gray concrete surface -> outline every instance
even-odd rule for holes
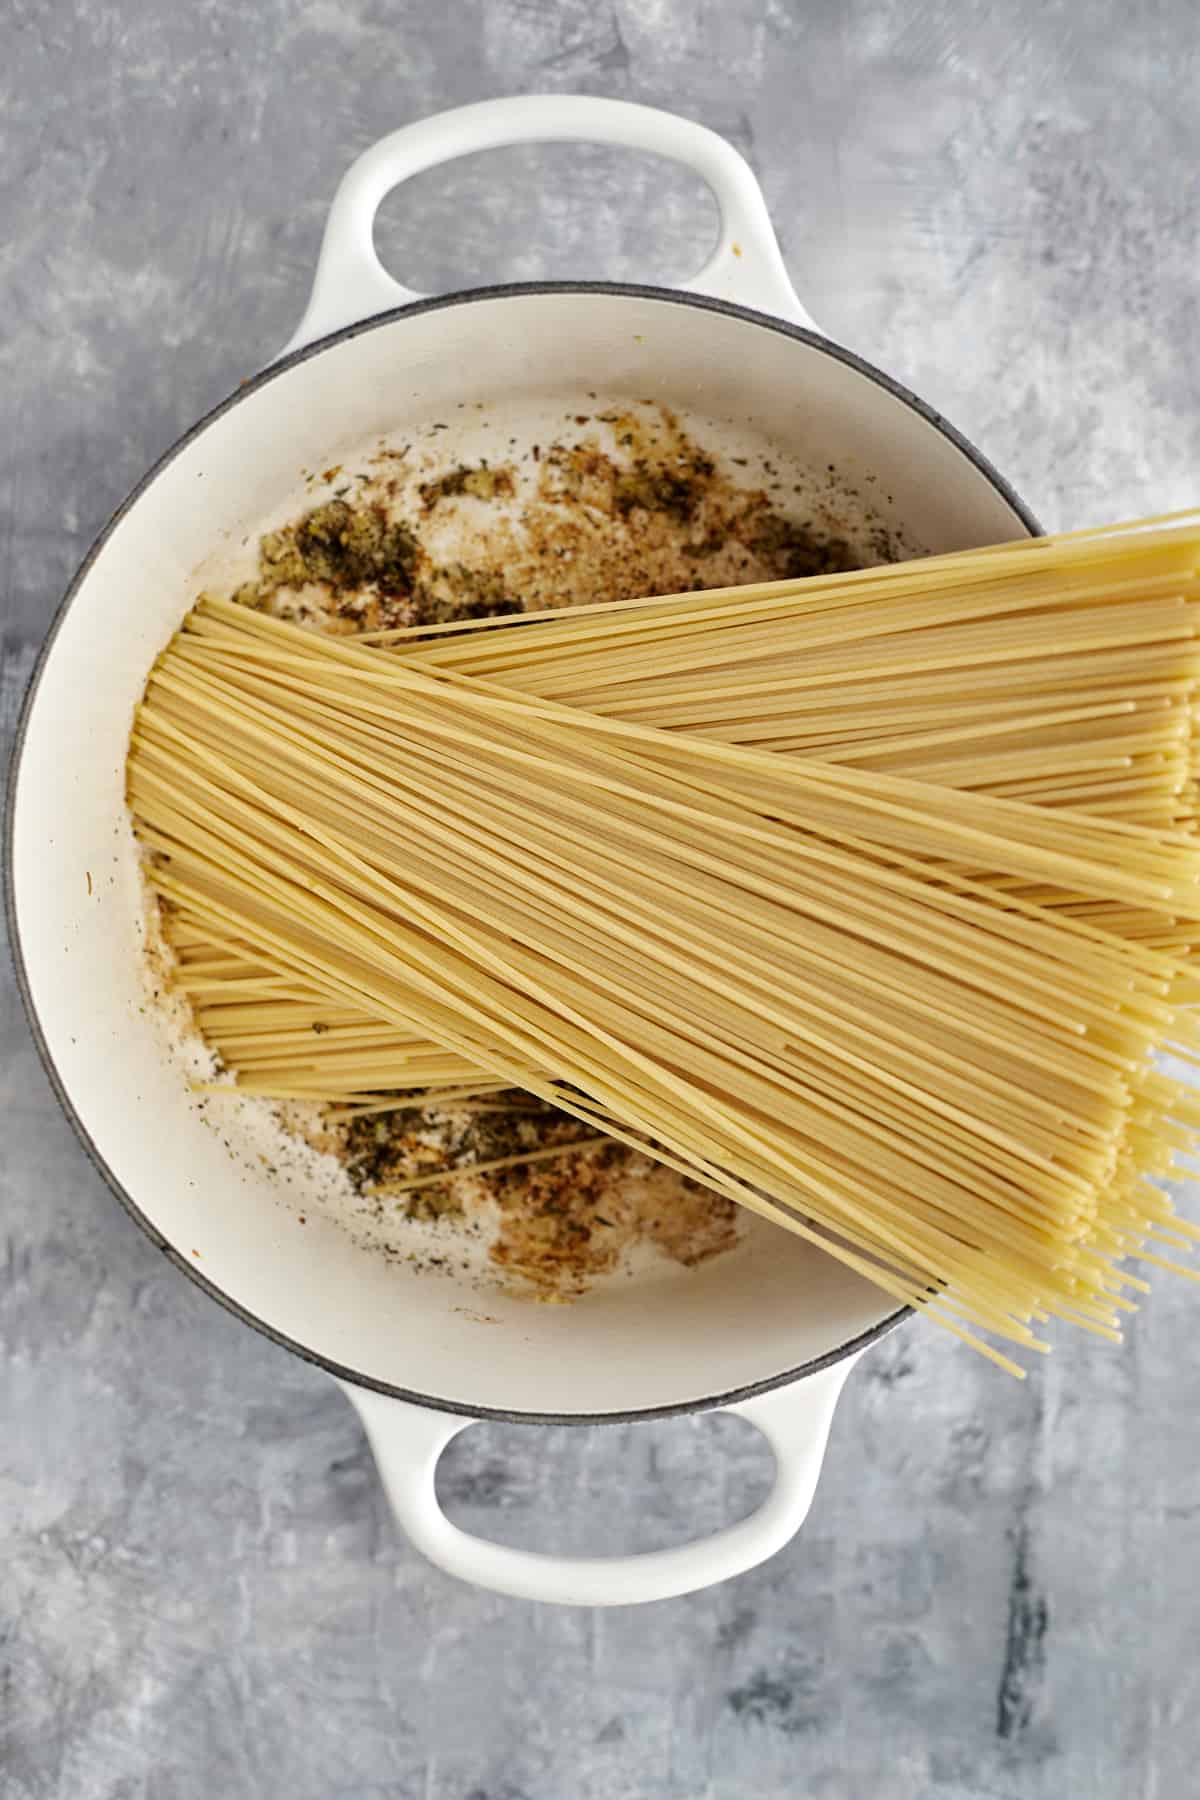
[[[685,1601],[603,1615],[533,1608],[459,1587],[422,1564],[393,1530],[354,1417],[329,1382],[234,1322],[165,1265],[100,1185],[55,1107],[9,983],[0,999],[0,1793],[4,1800],[630,1800],[1187,1800],[1200,1762],[1200,1315],[1194,1293],[1164,1279],[1123,1353],[1071,1343],[1022,1388],[932,1335],[904,1331],[872,1354],[846,1393],[812,1520],[791,1548],[758,1573]],[[432,6],[423,1],[8,0],[0,66],[0,578],[5,732],[55,601],[98,527],[152,457],[287,336],[299,314],[331,188],[351,155],[393,125],[464,99],[508,92],[583,89],[673,106],[731,135],[759,170],[798,286],[827,328],[912,383],[979,442],[1050,524],[1071,525],[1193,501],[1200,448],[1197,279],[1200,30],[1191,0],[1025,0],[1006,8],[974,0],[489,0]],[[380,236],[397,271],[424,285],[568,272],[670,277],[699,259],[708,213],[692,185],[611,155],[514,154],[424,180],[388,207]],[[477,1428],[446,1458],[442,1490],[455,1517],[512,1542],[610,1551],[670,1542],[745,1510],[767,1481],[766,1455],[747,1427],[688,1421],[598,1432]]]

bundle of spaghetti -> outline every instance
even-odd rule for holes
[[[1164,827],[1195,827],[1196,799],[1194,736],[1200,656],[1194,637],[1195,571],[1200,539],[1194,514],[1136,527],[1118,527],[845,575],[539,614],[378,634],[361,640],[452,671],[482,674],[525,691],[554,690],[573,704],[683,730],[851,763],[919,774],[924,779]],[[1197,947],[1192,925],[1144,909],[1007,879],[995,884],[1180,957]],[[257,1067],[261,1091],[296,1098],[322,1084],[318,1069],[305,1065],[304,1048],[324,1025],[307,1000],[292,1004],[279,996],[275,1023],[289,1054]],[[462,1069],[396,1043],[396,1078],[461,1083]],[[206,972],[202,1029],[224,1054],[223,1027],[248,1018],[223,1009],[215,984],[226,970]],[[980,661],[982,632],[990,632],[990,664]],[[230,1006],[247,997],[230,979]],[[185,957],[179,985],[190,993]],[[782,665],[790,644],[796,672]]]
[[[973,859],[1000,878],[1067,885],[1081,896],[1193,922],[1200,914],[1200,853],[1184,836],[616,720],[302,630],[227,603],[204,601],[158,662],[135,723],[128,768],[130,802],[155,889],[197,925],[263,955],[263,969],[457,1055],[496,1086],[517,1086],[681,1170],[824,1249],[961,1335],[973,1323],[1024,1346],[1042,1346],[1033,1328],[1054,1314],[1113,1336],[1135,1280],[1119,1262],[1188,1237],[1155,1181],[1192,1143],[1200,1102],[1153,1068],[1159,1046],[1194,1055],[1195,1033],[1170,996],[1185,973],[1175,957],[952,872],[951,860]]]
[[[369,640],[423,666],[466,674],[619,718],[863,768],[913,774],[930,781],[1157,826],[1191,825],[1196,815],[1195,702],[1200,674],[1200,517],[1187,515],[1156,527],[1120,527],[821,577],[372,635]]]

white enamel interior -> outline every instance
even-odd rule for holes
[[[238,544],[295,491],[298,471],[338,459],[339,449],[447,416],[463,398],[522,416],[541,394],[637,395],[753,430],[820,468],[832,461],[851,489],[873,476],[870,491],[912,539],[935,551],[1015,537],[1025,529],[1013,507],[963,450],[898,396],[832,353],[759,322],[662,296],[592,291],[501,293],[424,310],[370,327],[274,373],[203,427],[161,468],[118,522],[79,585],[40,674],[15,782],[12,874],[19,947],[37,1020],[66,1097],[104,1165],[154,1229],[230,1300],[268,1328],[355,1377],[470,1410],[589,1415],[683,1406],[772,1380],[845,1347],[892,1311],[880,1293],[779,1232],[760,1228],[736,1251],[692,1273],[663,1266],[604,1286],[574,1307],[546,1307],[474,1292],[458,1281],[384,1262],[314,1212],[303,1227],[267,1176],[233,1157],[200,1118],[145,1006],[138,889],[123,813],[123,764],[131,714],[150,664],[194,595],[194,572],[222,544]]]

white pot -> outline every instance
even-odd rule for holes
[[[295,490],[298,468],[319,468],[343,447],[445,416],[464,398],[484,399],[513,432],[546,395],[639,394],[757,431],[799,457],[874,485],[913,539],[936,551],[1007,539],[1038,529],[1020,502],[973,448],[909,392],[816,333],[790,287],[757,183],[739,154],[707,129],[649,109],[586,97],[529,97],[474,105],[399,131],[367,152],[345,177],[332,209],[309,309],[284,358],[217,408],[158,462],[107,527],[71,586],[55,621],[27,698],[10,790],[9,903],[18,970],[34,1032],[54,1085],[90,1155],[134,1217],[190,1277],[248,1322],[338,1378],[361,1414],[397,1515],[417,1545],[447,1570],[508,1594],[595,1605],[676,1595],[721,1580],[773,1554],[801,1524],[810,1503],[836,1398],[855,1357],[900,1318],[875,1289],[784,1233],[754,1230],[739,1249],[695,1271],[652,1270],[563,1308],[489,1296],[484,1320],[477,1295],[373,1255],[313,1210],[302,1228],[266,1174],[236,1161],[202,1120],[144,1005],[138,888],[123,810],[123,767],[131,714],[152,659],[176,627],[194,591],[193,572],[220,542],[236,543]],[[527,284],[422,301],[383,272],[372,247],[373,214],[387,191],[417,171],[458,155],[520,140],[590,139],[662,153],[692,167],[711,185],[721,209],[720,245],[686,291],[590,283]],[[443,1517],[434,1498],[434,1468],[443,1445],[473,1419],[600,1422],[723,1407],[749,1417],[770,1439],[779,1465],[775,1489],[758,1514],[706,1541],[655,1554],[595,1562],[515,1552],[465,1535]]]

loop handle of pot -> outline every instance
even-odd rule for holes
[[[462,1530],[445,1516],[435,1494],[435,1472],[441,1453],[455,1436],[477,1421],[419,1406],[342,1382],[363,1423],[396,1518],[417,1549],[446,1573],[495,1592],[532,1601],[589,1606],[627,1605],[671,1598],[712,1586],[758,1565],[781,1549],[801,1527],[812,1503],[836,1402],[855,1357],[848,1357],[789,1386],[722,1408],[755,1424],[771,1444],[776,1464],[774,1486],[764,1503],[749,1517],[706,1538],[664,1550],[610,1558],[569,1557],[505,1547]]]
[[[791,285],[758,181],[744,158],[727,140],[704,126],[662,110],[595,96],[544,94],[495,99],[464,106],[403,127],[378,141],[358,158],[343,177],[330,209],[309,303],[299,327],[281,355],[289,354],[354,323],[426,298],[389,275],[376,253],[373,231],[377,209],[387,194],[412,176],[465,155],[526,142],[579,141],[600,143],[662,155],[691,169],[705,181],[716,200],[720,221],[718,242],[704,267],[682,290],[735,302],[816,329]]]

